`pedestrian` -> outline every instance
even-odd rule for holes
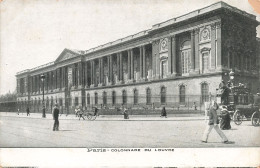
[[[163,117],[167,118],[167,113],[164,105],[161,112],[161,116],[159,117]]]
[[[79,109],[78,113],[79,119],[80,121],[80,118],[83,118],[84,121],[85,119],[83,115],[83,110]]]
[[[221,119],[220,124],[220,128],[223,130],[227,130],[231,129],[231,125],[230,124],[231,118],[229,113],[226,107],[227,106],[223,106],[222,110],[221,111],[221,117],[220,115]]]
[[[19,107],[17,111],[17,112],[19,116],[19,110],[20,112]]]
[[[197,106],[195,101],[193,104],[194,111],[195,110],[197,110]]]
[[[210,98],[210,102],[205,102],[205,114],[206,124],[207,124],[201,141],[204,143],[207,143],[208,137],[212,129],[214,128],[221,138],[223,143],[228,143],[228,140],[224,133],[221,131],[218,125],[219,123],[216,109],[217,110],[219,106],[218,105],[215,101]]]
[[[59,111],[58,104],[56,103],[52,113],[54,121],[53,130],[54,131],[59,131],[59,118],[58,120],[59,116]]]
[[[78,117],[79,115],[79,111],[80,111],[78,107],[76,107],[75,110],[75,116]]]
[[[29,107],[26,108],[27,116],[30,116],[30,112]]]
[[[128,109],[125,107],[123,107],[123,111],[124,119],[129,119]]]
[[[98,115],[98,108],[96,107],[94,107],[94,116]]]

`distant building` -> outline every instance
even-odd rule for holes
[[[162,105],[170,106],[179,105],[185,105],[189,102],[201,104],[208,99],[209,94],[215,94],[220,82],[229,80],[228,74],[232,68],[235,73],[235,83],[245,83],[254,93],[259,85],[259,72],[260,58],[259,41],[256,37],[256,28],[259,24],[254,15],[242,11],[223,2],[219,2],[209,6],[152,26],[152,28],[124,38],[84,51],[79,51],[64,49],[55,61],[35,68],[22,71],[17,73],[17,90],[19,95],[17,100],[21,106],[25,106],[29,101],[34,111],[40,111],[42,100],[42,82],[40,77],[43,73],[46,77],[44,82],[45,94],[45,104],[48,113],[52,108],[54,102],[58,102],[63,109],[70,113],[76,106],[88,107],[93,105],[98,106],[121,106],[122,104],[130,106],[142,106],[153,105],[158,107]]]

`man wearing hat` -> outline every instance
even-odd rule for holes
[[[59,119],[58,121],[59,113],[58,104],[56,103],[54,108],[53,111],[53,116],[54,122],[53,131],[59,131]]]
[[[217,113],[216,111],[219,107],[217,103],[213,100],[211,100],[211,95],[209,98],[209,102],[205,102],[205,115],[207,123],[203,136],[201,140],[203,143],[207,143],[208,137],[212,129],[214,128],[217,133],[218,133],[221,138],[223,143],[228,143],[228,140],[224,133],[221,131],[218,125],[219,123]]]

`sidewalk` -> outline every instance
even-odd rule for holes
[[[95,121],[123,121],[121,120],[130,121],[146,121],[144,120],[151,121],[151,120],[158,121],[174,121],[172,120],[181,121],[185,121],[204,120],[204,116],[200,114],[169,114],[167,118],[163,117],[161,117],[158,115],[129,115],[129,119],[125,119],[124,120],[123,115],[101,115],[97,117]],[[29,115],[28,117],[26,113],[19,113],[19,116],[17,113],[11,112],[0,112],[0,117],[17,117],[26,118],[43,119],[41,113],[30,113],[30,117]],[[72,114],[69,114],[67,117],[66,114],[63,114],[59,116],[60,121],[61,120],[78,120],[79,118]],[[53,119],[51,114],[46,114],[46,118],[44,119],[48,119],[52,120]],[[86,118],[85,116],[85,120],[89,120]]]

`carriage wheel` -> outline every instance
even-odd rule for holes
[[[91,121],[92,119],[92,121],[96,119],[97,115],[92,115]]]
[[[92,117],[93,115],[89,113],[87,113],[87,116],[88,120],[92,120]]]
[[[233,116],[234,123],[237,125],[240,125],[242,123],[242,119],[243,117],[240,113],[239,111],[236,111]]]
[[[260,121],[259,114],[258,112],[254,112],[252,115],[251,120],[253,126],[259,126]]]

